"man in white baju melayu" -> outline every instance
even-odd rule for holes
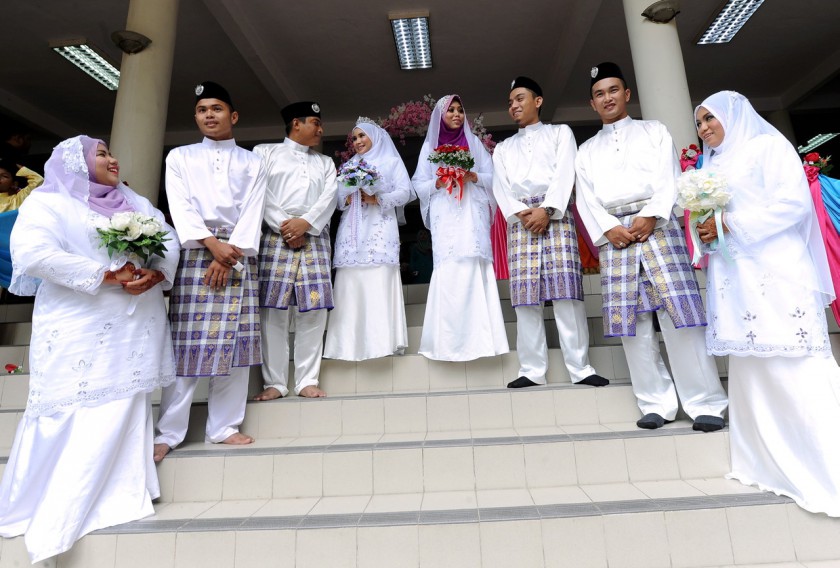
[[[196,86],[195,120],[204,138],[202,142],[173,149],[166,158],[166,190],[174,225],[182,241],[181,260],[170,300],[170,313],[178,380],[163,391],[155,441],[155,461],[161,461],[169,451],[184,440],[193,396],[199,377],[209,377],[208,414],[205,435],[206,442],[240,445],[253,443],[253,438],[238,431],[245,414],[250,366],[261,364],[259,327],[257,255],[265,194],[265,176],[258,156],[236,145],[232,130],[239,118],[228,93],[221,85],[208,81]]]
[[[264,364],[262,370],[264,389],[254,400],[271,400],[288,395],[289,341],[290,320],[294,317],[295,329],[294,343],[295,393],[312,399],[326,395],[318,386],[324,335],[328,311],[333,308],[331,278],[329,222],[336,206],[337,186],[335,165],[331,159],[312,149],[321,143],[322,130],[319,104],[312,102],[298,102],[287,106],[280,112],[286,124],[286,137],[282,143],[257,145],[254,150],[262,159],[267,173],[267,197],[264,218],[264,232],[260,255],[260,301],[264,351]]]
[[[628,363],[633,389],[643,417],[636,423],[640,428],[655,429],[675,419],[678,409],[677,390],[685,411],[694,421],[694,430],[713,431],[723,428],[727,397],[720,383],[714,359],[706,353],[704,329],[707,321],[694,270],[689,261],[684,236],[673,214],[679,168],[672,139],[665,126],[656,121],[640,121],[629,118],[626,107],[631,95],[620,70],[614,63],[606,62],[591,69],[591,106],[599,115],[604,125],[601,131],[581,146],[576,158],[578,210],[594,243],[598,245],[602,285],[604,332],[607,337],[620,336]],[[658,336],[653,326],[653,311],[657,316],[670,357],[674,380],[670,375],[660,354]]]
[[[568,208],[574,184],[574,161],[576,146],[571,129],[565,125],[547,125],[540,122],[539,115],[543,100],[541,87],[529,77],[517,77],[511,85],[508,106],[509,115],[519,127],[518,133],[497,145],[493,157],[494,166],[493,189],[495,198],[508,223],[508,245],[510,272],[511,302],[517,314],[517,351],[520,364],[519,377],[508,384],[509,389],[547,384],[548,352],[543,315],[543,303],[551,299],[564,359],[572,383],[605,386],[610,381],[598,375],[590,364],[588,354],[589,335],[583,300],[581,264],[573,215]]]

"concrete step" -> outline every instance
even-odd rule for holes
[[[415,506],[403,511],[384,510],[372,499],[361,512],[318,514],[307,500],[207,503],[163,506],[155,517],[92,533],[48,566],[63,568],[186,567],[203,566],[245,568],[272,566],[295,566],[301,568],[441,568],[551,568],[560,567],[661,568],[745,567],[758,568],[837,568],[840,555],[837,520],[809,514],[771,493],[577,504],[473,507],[444,510],[426,508],[409,499],[391,501]],[[0,562],[3,566],[29,566],[21,537],[2,542]]]

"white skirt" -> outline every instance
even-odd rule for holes
[[[836,517],[840,515],[840,369],[832,357],[776,357],[766,358],[729,356],[729,407],[732,472],[727,477],[761,489],[790,497],[803,509]]]
[[[152,417],[149,394],[139,393],[131,397],[117,400],[93,407],[84,407],[47,416],[22,417],[0,487],[0,537],[24,536],[24,541],[33,563],[52,557],[70,549],[77,540],[91,531],[143,518],[154,513],[151,500],[159,496],[159,485],[152,457]]]
[[[509,351],[506,332],[492,262],[474,257],[450,260],[434,267],[429,288],[419,353],[430,359],[448,361],[466,361],[503,354]]]
[[[402,355],[408,344],[404,299],[399,269],[397,265],[373,265],[361,267],[337,267],[333,292],[335,308],[331,311],[328,322],[324,354],[325,358],[357,361],[393,355]]]

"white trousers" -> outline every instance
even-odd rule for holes
[[[319,377],[328,310],[324,309],[313,310],[306,312],[298,312],[297,307],[293,306],[286,310],[267,308],[261,308],[262,350],[263,361],[262,374],[265,388],[273,387],[279,390],[283,396],[288,396],[289,342],[290,319],[294,316],[295,333],[294,342],[295,394],[299,394],[302,389],[308,386],[318,386]]]
[[[684,411],[693,419],[701,415],[708,415],[722,418],[728,403],[727,396],[720,382],[714,358],[706,353],[705,327],[696,327],[676,329],[669,315],[661,309],[657,313],[673,373],[673,381],[661,356],[658,337],[654,329],[651,312],[637,314],[636,337],[621,337],[630,373],[631,381],[638,405],[643,415],[654,413],[672,421],[676,416],[679,404],[677,394],[682,401]]]
[[[250,367],[236,367],[231,369],[230,376],[209,377],[208,414],[205,433],[205,442],[218,443],[239,431],[239,426],[244,418],[248,392]],[[155,444],[163,443],[173,448],[182,443],[187,433],[190,410],[194,392],[199,380],[207,380],[207,377],[178,377],[174,383],[162,390],[160,409]]]
[[[553,305],[554,317],[558,331],[562,354],[572,382],[576,383],[596,373],[595,369],[590,365],[588,355],[589,335],[584,303],[576,300],[554,300]],[[523,376],[538,384],[546,384],[546,375],[548,368],[548,351],[543,314],[543,305],[535,306],[520,306],[515,308],[517,319],[517,349],[520,365],[519,376]]]

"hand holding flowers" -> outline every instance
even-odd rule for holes
[[[342,164],[338,171],[337,180],[345,185],[349,187],[356,187],[367,195],[374,195],[379,191],[375,184],[380,180],[380,175],[375,167],[361,159],[356,162],[349,161]]]
[[[702,169],[685,171],[678,180],[677,185],[678,189],[677,204],[690,212],[689,221],[689,230],[694,252],[693,264],[697,263],[705,252],[712,252],[722,248],[724,255],[728,256],[724,246],[724,232],[722,214],[725,206],[731,198],[725,178],[720,175]],[[703,239],[698,232],[698,227],[713,218],[716,231],[712,236],[707,226],[703,225]],[[705,251],[701,249],[701,242],[708,242],[708,247]]]
[[[127,259],[138,267],[147,262],[152,255],[163,257],[166,248],[163,243],[169,240],[166,236],[169,232],[164,230],[162,223],[156,219],[138,212],[120,212],[113,215],[110,219],[107,228],[97,228],[101,241],[101,246],[105,246],[112,258],[116,255],[126,255]]]
[[[463,195],[463,185],[465,181],[477,181],[477,174],[470,171],[475,165],[475,161],[468,147],[445,144],[438,147],[428,155],[428,160],[434,164],[441,164],[435,173],[438,178],[436,187],[444,189],[459,202]],[[457,194],[454,192],[457,187]]]

